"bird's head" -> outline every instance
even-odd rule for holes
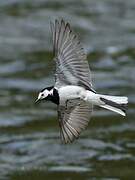
[[[49,87],[43,89],[39,92],[37,100],[36,99],[35,103],[42,101],[40,100],[51,100],[51,98],[53,95],[53,86]]]

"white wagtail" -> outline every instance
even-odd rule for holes
[[[83,49],[77,36],[71,29],[70,24],[65,22],[64,20],[58,21],[56,19],[55,23],[51,23],[51,28],[53,39],[53,43],[54,61],[56,62],[55,85],[50,87],[47,87],[40,91],[36,102],[43,100],[51,101],[57,105],[58,109],[58,115],[60,130],[60,135],[63,143],[67,143],[71,142],[76,138],[78,138],[83,129],[85,129],[89,122],[92,111],[93,104],[102,107],[120,114],[125,116],[126,108],[128,101],[128,97],[112,96],[98,94],[93,90],[91,82],[91,75],[87,59]]]

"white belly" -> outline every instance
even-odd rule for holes
[[[62,87],[59,89],[58,90],[60,101],[60,105],[65,105],[65,104],[67,100],[71,100],[80,98],[80,99],[85,101],[91,104],[96,105],[102,104],[104,102],[101,102],[101,101],[98,94],[96,94],[91,91],[86,90],[82,87],[78,86],[71,86],[73,85],[69,86],[71,85]]]
[[[70,86],[66,86],[62,87],[59,89],[58,90],[60,100],[60,104],[63,105],[64,105],[67,100],[75,99],[80,98],[80,97],[82,93],[82,92],[86,92],[87,91],[83,88],[82,87],[69,85]]]

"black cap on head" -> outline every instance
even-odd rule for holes
[[[42,92],[46,89],[50,91],[50,90],[54,88],[54,86],[50,86],[50,87],[43,88],[40,92]]]

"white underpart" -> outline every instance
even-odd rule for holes
[[[117,96],[112,96],[97,94],[91,91],[85,90],[84,88],[77,86],[65,86],[63,87],[62,87],[58,90],[59,92],[60,101],[60,105],[65,105],[65,103],[67,100],[79,98],[91,104],[100,106],[101,107],[105,108],[120,114],[124,116],[125,116],[125,114],[121,109],[114,107],[111,106],[106,104],[99,98],[103,98],[107,100],[112,101],[118,104],[126,104],[128,103],[128,99],[127,97]]]
[[[103,105],[104,103],[99,99],[99,95],[87,90],[86,90],[82,87],[76,86],[72,86],[73,85],[69,86],[66,86],[62,87],[57,91],[59,91],[60,103],[62,106],[67,100],[79,98],[94,105]]]
[[[86,93],[86,89],[85,91],[84,88],[78,86],[74,86],[70,85],[72,86],[64,86],[59,89],[58,90],[59,95],[60,99],[60,105],[65,105],[66,101],[69,100],[79,98],[81,97],[81,92],[82,92]]]

